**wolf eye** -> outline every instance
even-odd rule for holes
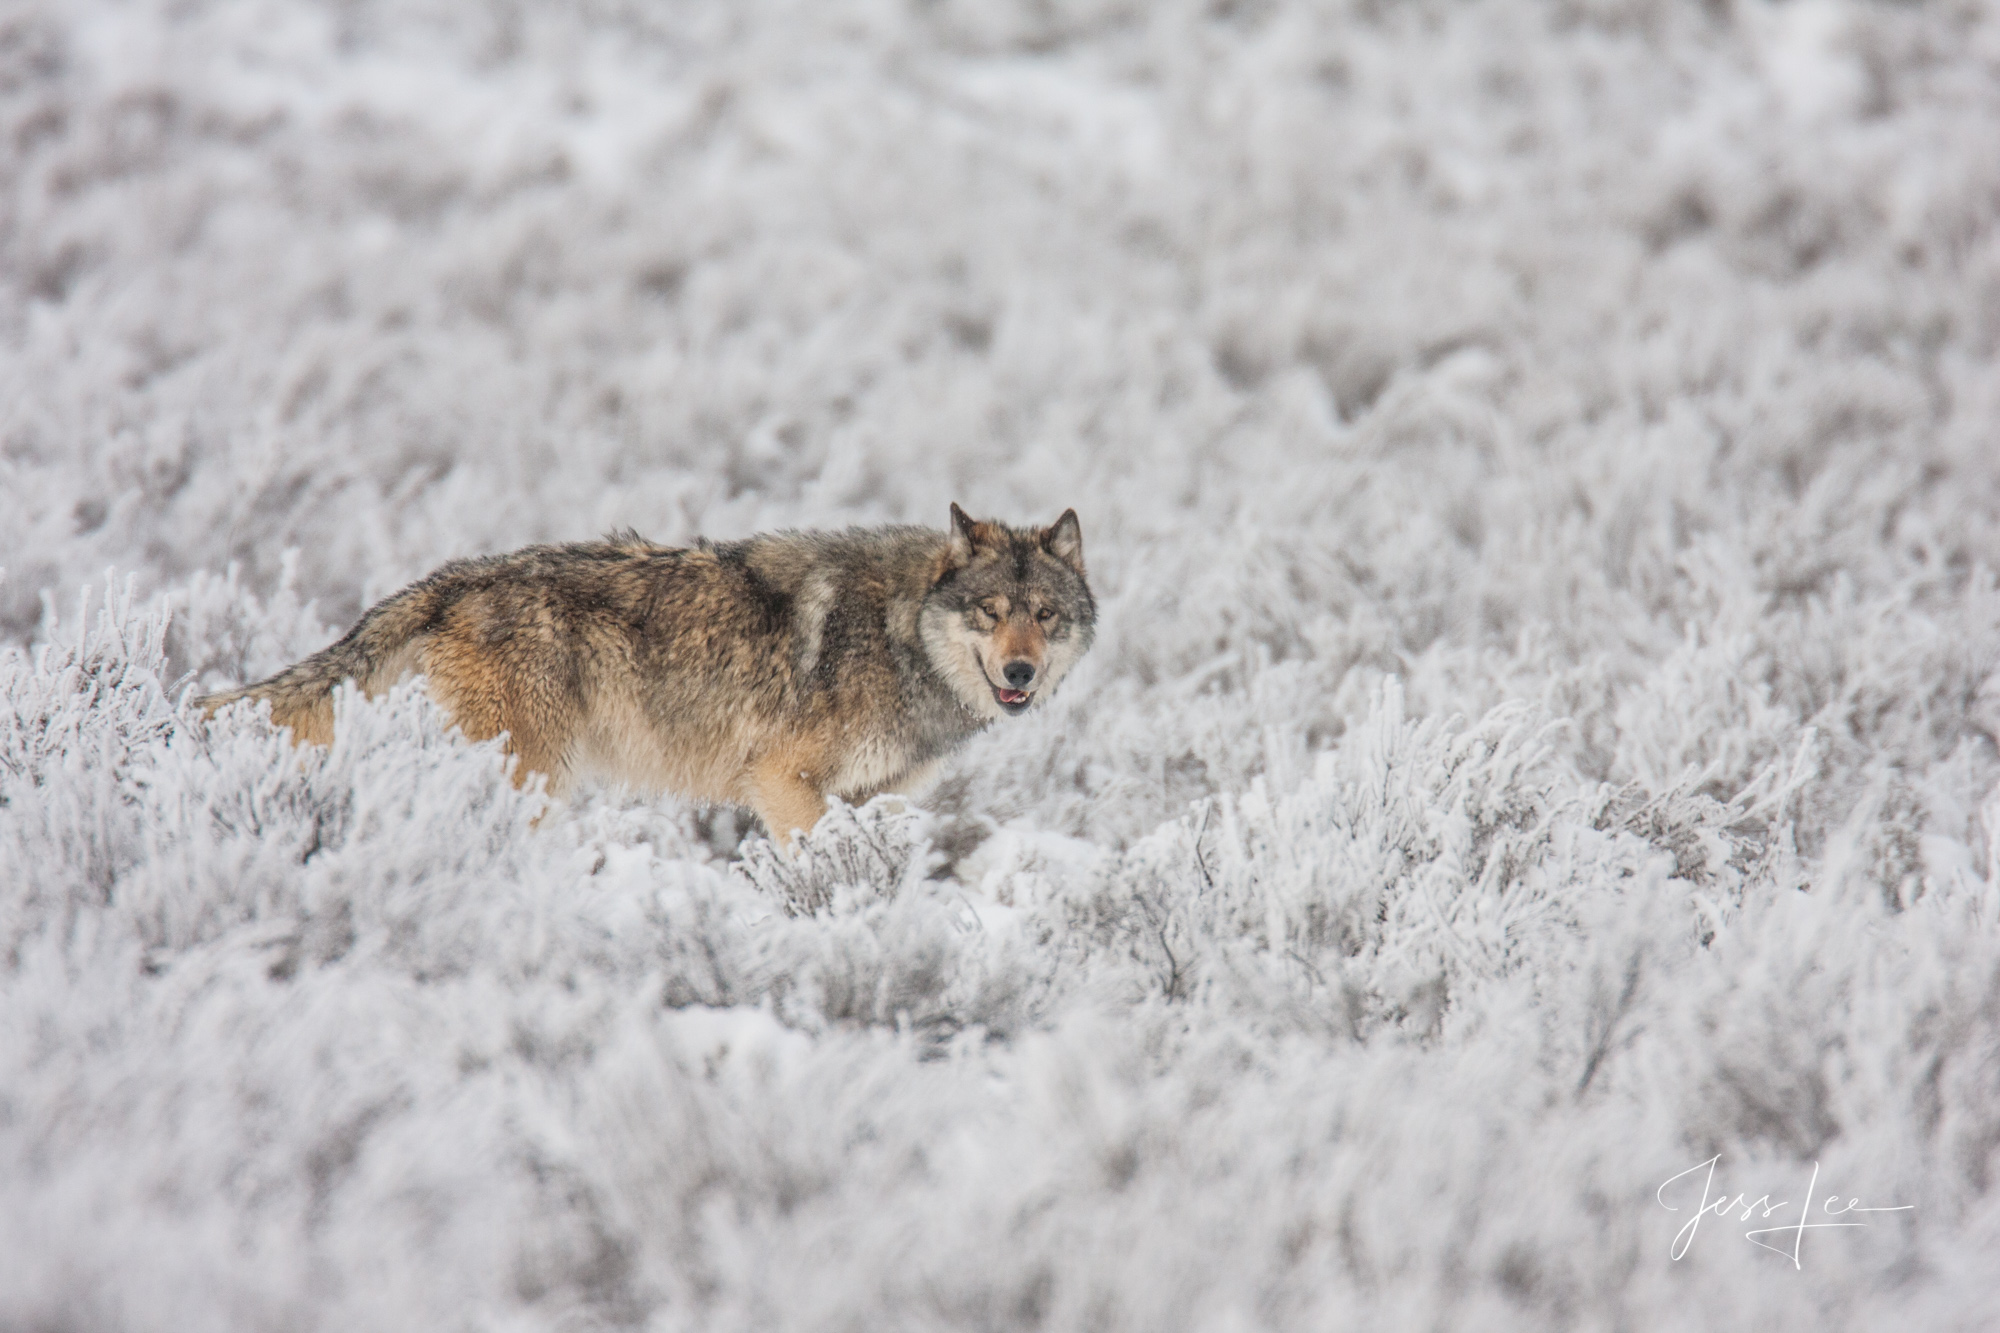
[[[1036,621],[1045,624],[1055,619],[1056,613],[1052,609],[1045,607],[1036,611],[1035,616]]]

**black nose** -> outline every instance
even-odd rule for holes
[[[1005,666],[1003,674],[1009,685],[1015,689],[1024,689],[1034,679],[1036,672],[1035,667],[1029,663],[1016,661]]]

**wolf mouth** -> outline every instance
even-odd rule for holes
[[[989,675],[987,681],[998,704],[1009,714],[1018,714],[1026,710],[1031,702],[1030,692],[997,686],[992,683]]]

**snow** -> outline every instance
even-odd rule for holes
[[[18,0],[0,25],[0,1327],[86,1329],[1983,1328],[2000,1300],[2000,236],[2000,18],[1985,4],[1078,2],[516,5]],[[335,745],[296,754],[253,717],[198,723],[188,693],[266,673],[327,642],[370,602],[448,559],[632,526],[665,542],[794,526],[943,521],[949,504],[1026,523],[1077,507],[1101,615],[1097,645],[1049,706],[979,737],[922,802],[836,809],[790,861],[732,814],[607,791],[556,808],[447,728],[418,688],[342,703]],[[1793,1223],[1815,1168],[1821,1194],[1898,1210],[1759,1250],[1743,1232]],[[1710,1157],[1717,1193],[1787,1202],[1769,1221],[1709,1213],[1676,1259]]]

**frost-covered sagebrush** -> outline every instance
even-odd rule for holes
[[[1980,4],[1310,4],[124,5],[27,2],[0,19],[0,1085],[0,1328],[1982,1328],[2000,1301],[2000,438],[2000,21]],[[632,525],[665,542],[788,526],[937,520],[951,501],[1022,517],[1077,506],[1091,532],[1099,643],[1058,699],[970,745],[923,802],[836,809],[789,860],[732,814],[604,791],[559,806],[443,726],[419,687],[342,703],[335,745],[295,752],[250,709],[202,721],[189,693],[259,676],[327,642],[365,603],[450,558]],[[1717,1192],[1902,1208],[1761,1250],[1742,1233],[1795,1219],[1695,1216],[1709,1159]]]

